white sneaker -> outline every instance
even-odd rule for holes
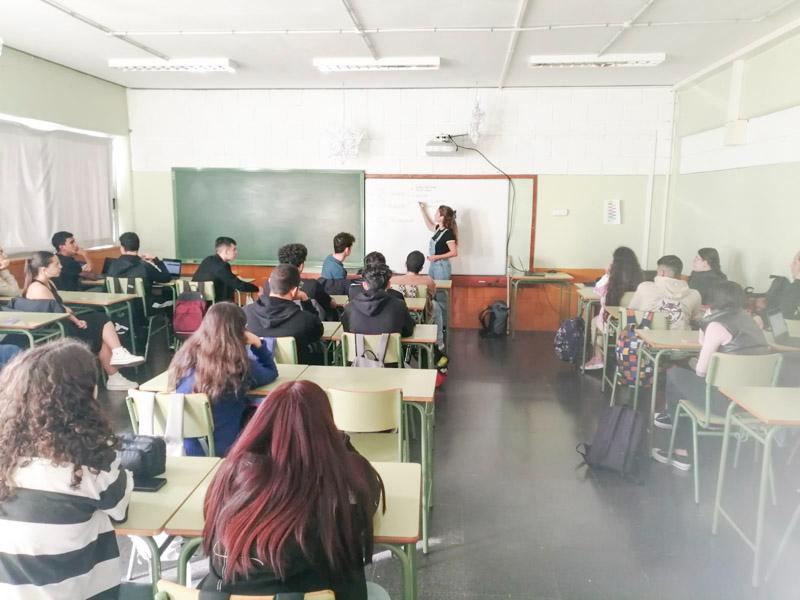
[[[133,355],[125,348],[121,346],[112,350],[112,356],[110,362],[111,366],[122,367],[132,367],[140,365],[144,363],[145,359],[140,356]]]
[[[139,384],[126,378],[119,372],[107,377],[106,386],[106,390],[117,391],[126,391],[129,389],[137,389]]]

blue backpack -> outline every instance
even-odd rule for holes
[[[556,356],[561,360],[566,362],[575,363],[578,361],[581,347],[583,340],[585,326],[583,318],[578,317],[574,317],[566,320],[561,324],[554,338],[554,348]]]

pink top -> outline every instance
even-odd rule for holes
[[[699,331],[699,341],[702,345],[696,366],[696,374],[701,377],[705,377],[711,357],[721,346],[730,343],[733,338],[732,334],[720,323],[716,322],[712,322],[706,328],[705,332]]]

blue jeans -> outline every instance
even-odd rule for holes
[[[15,356],[22,351],[19,347],[13,345],[7,344],[0,344],[0,370]]]
[[[450,280],[452,267],[449,259],[443,259],[431,263],[428,273],[431,278],[435,280]],[[446,327],[449,325],[446,321],[447,317],[447,293],[437,290],[435,296],[435,300],[440,304],[442,317],[440,322],[442,327]]]

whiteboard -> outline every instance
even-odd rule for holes
[[[458,257],[451,259],[453,274],[476,275],[501,275],[506,273],[506,243],[508,223],[508,198],[509,184],[507,179],[451,179],[367,178],[365,185],[365,252],[380,251],[386,256],[387,263],[395,272],[405,272],[405,257],[413,250],[421,250],[427,257],[429,241],[432,235],[425,225],[417,202],[425,202],[431,217],[438,206],[444,204],[455,209],[458,228]]]

